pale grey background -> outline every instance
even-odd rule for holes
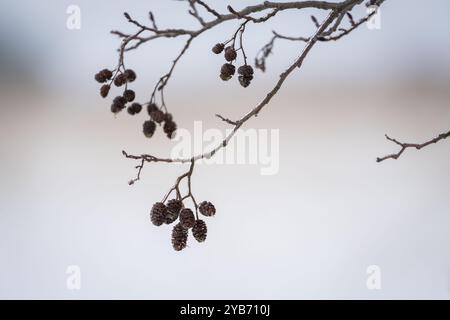
[[[450,150],[448,140],[420,152],[410,151],[398,162],[375,163],[375,157],[398,150],[382,138],[386,132],[405,140],[422,141],[448,129],[450,116],[448,11],[450,3],[444,0],[424,1],[388,0],[382,10],[382,30],[369,31],[365,26],[340,42],[317,45],[301,70],[294,74],[261,116],[247,123],[253,128],[280,128],[280,174],[262,177],[257,166],[243,165],[199,166],[193,180],[196,197],[213,201],[218,209],[217,218],[208,220],[209,234],[206,244],[193,244],[182,253],[172,252],[169,227],[153,228],[147,216],[152,203],[161,198],[184,168],[159,164],[145,168],[143,181],[130,188],[126,182],[135,175],[134,163],[121,157],[121,150],[169,155],[172,144],[159,134],[149,142],[140,132],[143,116],[133,118],[123,115],[114,118],[109,111],[109,102],[98,97],[93,75],[98,69],[115,64],[118,39],[108,33],[110,29],[133,30],[121,17],[124,10],[143,20],[148,10],[153,10],[161,26],[197,27],[197,23],[186,14],[186,4],[173,1],[1,1],[0,8],[4,14],[1,21],[0,74],[1,107],[0,112],[0,298],[137,298],[141,299],[338,298],[450,298],[449,224],[450,220]],[[194,120],[204,120],[204,127],[227,128],[212,116],[218,112],[237,118],[257,103],[272,87],[279,73],[299,54],[300,44],[278,42],[267,73],[258,73],[250,89],[242,90],[236,82],[224,84],[218,78],[221,59],[209,53],[211,45],[228,37],[238,25],[233,21],[197,39],[188,55],[184,57],[166,93],[168,105],[182,127],[191,129]],[[142,99],[182,46],[182,39],[154,42],[129,55],[126,63],[139,71],[135,88]],[[249,26],[246,38],[250,57],[269,39],[272,28],[293,36],[313,31],[308,13],[282,13],[269,24]],[[366,287],[366,268],[374,263],[382,268],[382,291],[369,291]],[[82,267],[82,290],[67,291],[65,269],[72,264]],[[79,4],[82,15],[82,28],[78,31],[66,30],[66,9],[69,4]],[[228,2],[239,8],[259,1],[207,1],[223,12]]]

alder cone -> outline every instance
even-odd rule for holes
[[[225,63],[221,68],[221,74],[222,74],[226,76],[233,76],[235,73],[235,66],[229,63]]]
[[[167,204],[167,210],[168,210],[165,221],[166,224],[170,224],[174,222],[178,219],[180,210],[182,209],[183,205],[184,204],[180,201],[175,199],[171,200],[169,200]]]
[[[173,121],[173,117],[172,114],[168,113],[166,113],[164,119],[165,122],[168,122]]]
[[[101,87],[100,92],[101,97],[105,98],[107,97],[110,90],[110,86],[105,84]]]
[[[119,74],[114,80],[114,84],[118,87],[124,86],[123,85],[126,83],[127,79],[126,81],[126,76],[123,74]]]
[[[135,97],[135,92],[132,90],[129,89],[124,91],[123,96],[128,102],[130,102],[134,101]]]
[[[168,211],[177,213],[178,215],[179,213],[183,207],[183,205],[182,201],[174,199],[168,201],[167,206]]]
[[[149,117],[153,111],[155,111],[159,110],[158,106],[154,103],[150,103],[147,107],[147,110]]]
[[[96,74],[95,75],[95,80],[99,83],[103,83],[107,81],[107,80],[101,72]]]
[[[185,208],[186,209],[182,209],[180,213],[180,222],[182,226],[188,229],[193,227],[195,223],[195,217],[191,209]]]
[[[203,201],[205,202],[200,203],[199,208],[200,213],[205,216],[210,217],[214,216],[216,212],[216,210],[214,206],[211,202]]]
[[[169,139],[172,139],[174,136],[175,131],[177,130],[177,126],[175,122],[171,121],[166,121],[164,124],[163,129]]]
[[[230,62],[236,59],[237,58],[237,54],[235,50],[232,46],[228,46],[230,47],[225,48],[225,51],[224,56],[226,60]]]
[[[202,220],[196,220],[196,221],[192,229],[192,232],[195,239],[199,242],[203,242],[206,240],[207,234],[207,228],[206,223]]]
[[[221,72],[220,77],[223,81],[227,81],[231,79],[233,77],[230,75],[222,74]]]
[[[112,71],[111,71],[108,69],[103,69],[100,73],[108,80],[110,80],[111,79],[113,75]]]
[[[244,65],[238,68],[238,73],[246,77],[252,77],[254,73],[254,72],[253,68],[249,65]]]
[[[212,52],[216,54],[219,54],[223,52],[224,48],[224,44],[220,43],[218,43],[212,48]]]
[[[124,71],[124,76],[128,82],[132,82],[136,80],[136,74],[133,70],[129,69],[128,69]]]
[[[118,96],[114,98],[113,103],[119,106],[125,106],[126,102],[127,102],[125,98],[121,96]]]
[[[253,76],[239,76],[238,78],[239,82],[242,87],[246,88],[250,85],[252,80],[253,80]]]
[[[127,108],[128,112],[130,115],[134,115],[140,113],[142,109],[142,105],[138,103],[133,103],[132,105]]]
[[[131,115],[135,115],[136,114],[133,107],[131,106],[130,105],[127,109],[127,112]]]
[[[119,113],[123,108],[121,107],[123,106],[118,105],[113,103],[111,106],[111,112],[115,114]]]
[[[156,125],[154,121],[149,120],[145,122],[144,121],[143,127],[143,131],[144,135],[148,138],[151,138],[154,134],[156,129]]]
[[[159,124],[163,122],[165,117],[164,113],[160,110],[155,110],[157,111],[152,111],[150,115],[152,119],[153,120],[157,123]]]
[[[179,214],[174,212],[168,211],[165,217],[165,224],[167,224],[169,225],[176,221],[178,218]]]
[[[174,226],[172,233],[172,244],[175,251],[180,251],[186,248],[188,236],[188,229],[187,229],[180,224],[182,223],[178,223],[178,224]]]
[[[162,202],[158,202],[153,205],[153,206],[151,210],[150,219],[151,217],[151,222],[156,226],[160,226],[165,223],[167,212],[167,208]]]

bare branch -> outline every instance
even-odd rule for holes
[[[317,1],[307,1],[275,2],[267,1],[238,10],[228,6],[229,14],[221,14],[201,0],[181,0],[189,3],[189,13],[202,25],[197,29],[159,29],[152,12],[149,13],[150,24],[146,25],[132,18],[128,13],[123,14],[128,22],[138,29],[134,33],[129,34],[118,31],[111,32],[122,39],[117,66],[113,71],[105,69],[96,74],[96,80],[101,83],[109,83],[102,86],[100,92],[103,98],[107,96],[112,83],[119,87],[125,86],[123,94],[114,98],[111,111],[116,114],[126,107],[125,103],[134,101],[136,95],[127,85],[136,79],[136,73],[131,69],[126,69],[124,58],[127,51],[138,49],[143,44],[161,38],[174,38],[186,36],[185,44],[173,61],[168,72],[161,76],[152,90],[150,100],[142,105],[136,102],[128,106],[128,112],[131,116],[140,112],[145,105],[150,119],[143,123],[143,133],[148,138],[152,137],[158,125],[162,126],[168,137],[172,138],[177,127],[166,105],[164,92],[177,66],[195,39],[205,32],[225,22],[233,20],[244,20],[227,41],[217,43],[212,50],[216,54],[224,53],[225,63],[221,69],[221,80],[228,81],[235,75],[237,59],[240,55],[244,64],[237,69],[239,83],[246,88],[254,77],[254,69],[247,64],[247,55],[244,48],[244,33],[247,26],[266,22],[281,12],[287,10],[315,9],[327,11],[327,16],[321,24],[313,15],[311,18],[316,28],[315,32],[309,37],[291,37],[282,35],[274,31],[271,41],[259,51],[255,61],[256,67],[264,71],[266,58],[271,54],[276,39],[306,42],[298,57],[279,77],[274,86],[258,104],[237,120],[232,120],[219,114],[215,116],[232,127],[225,138],[211,150],[197,154],[189,158],[165,158],[148,154],[134,155],[122,151],[125,158],[138,161],[136,177],[128,182],[132,185],[141,179],[141,174],[146,163],[190,163],[189,169],[177,178],[174,185],[164,197],[161,203],[156,203],[152,209],[151,220],[156,225],[174,222],[178,216],[163,217],[165,209],[169,210],[169,206],[181,209],[184,205],[183,201],[191,200],[195,208],[196,218],[200,229],[193,232],[194,236],[200,232],[206,232],[206,227],[203,221],[199,221],[198,211],[207,216],[215,215],[215,207],[207,201],[198,204],[192,192],[192,177],[196,161],[208,159],[227,146],[241,127],[263,110],[277,94],[293,71],[302,66],[309,53],[316,43],[337,40],[350,33],[370,18],[374,12],[356,21],[350,12],[354,7],[363,3],[367,5],[380,5],[385,0],[343,0],[339,2]],[[172,240],[175,250],[181,250],[186,246],[187,228],[193,227],[193,222],[184,227],[180,216],[180,223],[174,229]],[[414,147],[419,149],[448,137],[450,131],[422,145],[404,144],[387,137],[391,141],[401,146],[401,152],[377,160],[380,161],[390,158],[398,158],[406,148]],[[183,195],[180,187],[184,181],[188,191]],[[203,14],[208,13],[214,17],[211,21],[202,16],[200,10]],[[193,213],[185,208],[184,213],[194,219]],[[346,16],[349,24],[347,28],[341,26]],[[207,234],[203,234],[196,240],[203,241]],[[168,201],[172,193],[175,193],[175,198]],[[159,92],[159,104],[157,97]]]
[[[334,20],[340,12],[338,11],[332,11],[324,22],[320,26],[316,33],[312,36],[299,57],[286,71],[281,74],[279,79],[275,86],[257,106],[239,120],[234,122],[230,121],[229,123],[233,123],[234,127],[228,135],[222,142],[222,143],[212,150],[208,152],[197,155],[189,159],[178,158],[172,159],[160,159],[154,156],[148,155],[134,156],[130,156],[124,153],[127,158],[140,159],[144,159],[152,162],[159,161],[181,163],[185,163],[195,161],[202,159],[208,159],[215,155],[219,150],[227,146],[229,142],[243,124],[253,117],[258,115],[261,110],[267,105],[280,89],[287,78],[296,68],[301,67],[308,54],[314,45],[318,41],[318,37]],[[226,118],[219,116],[224,121],[228,122]]]
[[[344,10],[339,16],[336,20],[333,27],[319,35],[318,40],[323,42],[332,41],[336,41],[349,34],[371,18],[373,16],[377,13],[374,11],[362,18],[357,22],[355,22],[353,17],[350,12]],[[276,31],[272,31],[273,35],[270,41],[264,46],[259,50],[255,58],[255,66],[259,69],[264,72],[266,69],[266,61],[268,57],[272,54],[275,42],[278,39],[293,41],[309,42],[309,37],[305,37],[299,36],[295,37],[282,35]],[[347,15],[348,19],[349,17],[350,27],[348,28],[341,28],[337,29],[342,21],[343,17]],[[310,16],[313,22],[317,27],[319,24],[315,16]],[[339,33],[333,33],[338,29]],[[348,8],[353,8],[349,4]]]
[[[436,137],[421,144],[415,143],[404,143],[400,142],[397,140],[388,136],[389,135],[385,135],[386,139],[400,146],[400,150],[396,153],[391,154],[386,156],[377,158],[377,162],[381,162],[386,160],[388,159],[392,159],[396,160],[397,159],[409,148],[413,148],[419,150],[432,144],[434,144],[449,137],[450,137],[450,131],[448,131],[448,132],[440,134]]]

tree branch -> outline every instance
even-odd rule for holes
[[[282,85],[288,77],[296,68],[301,67],[305,59],[312,48],[316,44],[318,36],[331,24],[340,12],[338,9],[330,13],[326,19],[320,26],[314,35],[310,39],[306,45],[298,59],[285,71],[281,74],[279,79],[275,86],[259,104],[253,109],[240,119],[236,121],[229,120],[219,115],[219,118],[229,123],[234,124],[234,126],[231,131],[221,144],[209,152],[197,155],[189,159],[177,158],[172,159],[164,158],[158,158],[154,156],[144,154],[140,156],[130,156],[124,152],[124,154],[127,158],[138,159],[145,159],[145,161],[156,162],[160,161],[165,162],[185,163],[195,161],[202,159],[208,159],[215,155],[217,152],[226,147],[231,139],[236,133],[241,126],[253,117],[258,115],[261,110],[267,105],[280,89]]]
[[[109,83],[102,86],[100,92],[103,98],[107,96],[112,83],[118,87],[125,86],[125,91],[114,99],[111,111],[116,114],[126,107],[126,103],[134,101],[135,93],[127,86],[137,78],[133,70],[125,68],[125,52],[139,48],[143,44],[161,38],[174,38],[186,36],[185,44],[173,61],[168,72],[161,76],[152,90],[150,100],[145,103],[150,119],[143,124],[143,132],[148,139],[153,136],[158,124],[163,126],[164,131],[170,139],[177,127],[166,105],[164,92],[177,66],[196,38],[205,32],[225,22],[233,20],[243,20],[230,39],[216,44],[212,51],[217,54],[224,52],[225,63],[221,69],[221,79],[227,81],[235,75],[237,59],[240,54],[244,63],[237,70],[239,82],[244,88],[249,85],[254,76],[254,69],[247,64],[247,55],[244,49],[244,33],[247,26],[266,22],[285,10],[317,9],[327,11],[327,16],[322,23],[312,15],[312,20],[316,28],[314,33],[307,37],[292,37],[284,36],[274,31],[272,39],[260,52],[261,57],[256,59],[256,66],[264,71],[266,58],[272,51],[275,40],[280,39],[306,42],[299,55],[279,77],[274,86],[260,102],[237,120],[232,120],[219,114],[215,116],[232,127],[225,138],[211,150],[185,158],[158,157],[150,154],[133,155],[122,151],[124,157],[138,161],[136,177],[128,182],[131,185],[140,180],[142,172],[146,163],[190,163],[189,169],[177,178],[174,185],[164,197],[161,202],[154,205],[151,214],[152,223],[159,226],[165,223],[170,224],[179,218],[180,222],[173,230],[172,240],[175,250],[179,251],[186,246],[187,228],[193,228],[192,232],[195,238],[201,242],[206,238],[206,226],[203,221],[199,221],[199,212],[206,216],[214,216],[215,209],[212,203],[205,201],[199,204],[192,193],[192,177],[196,161],[203,159],[209,159],[222,149],[226,148],[241,127],[263,110],[280,90],[287,79],[297,68],[301,68],[308,55],[317,42],[335,41],[349,34],[373,16],[374,12],[356,21],[349,12],[356,6],[366,2],[366,5],[379,5],[385,0],[343,0],[339,2],[313,1],[273,2],[267,1],[238,10],[228,6],[229,14],[221,14],[201,0],[181,0],[189,3],[188,13],[196,19],[201,26],[197,29],[162,29],[157,26],[153,14],[149,13],[150,24],[146,25],[132,18],[128,13],[123,14],[128,22],[137,28],[136,32],[129,34],[118,31],[111,31],[122,39],[117,66],[112,72],[105,68],[96,75],[96,80],[101,83]],[[386,137],[403,148],[399,153],[378,159],[379,162],[389,158],[398,158],[406,148],[414,147],[419,149],[448,137],[450,132],[421,145],[403,144],[394,139]],[[142,109],[142,104],[134,103],[128,107],[128,112],[132,115],[139,113]],[[189,209],[183,209],[185,200],[191,200],[195,208],[195,217]],[[201,15],[200,8],[215,18],[209,21]],[[187,184],[187,191],[183,196],[180,186],[183,181]],[[350,25],[346,28],[340,27],[346,16]],[[161,105],[158,106],[156,94],[159,92]],[[175,199],[168,200],[172,193],[175,193]],[[260,14],[258,18],[253,15]]]
[[[388,136],[389,135],[385,135],[386,139],[400,146],[400,150],[396,153],[390,154],[383,157],[381,157],[377,158],[377,162],[381,162],[386,160],[389,159],[393,159],[395,160],[399,158],[407,149],[411,148],[419,150],[432,144],[434,144],[449,137],[450,137],[450,131],[448,131],[448,132],[440,134],[436,137],[421,144],[415,143],[404,143],[400,142],[397,140]]]

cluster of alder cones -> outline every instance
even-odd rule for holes
[[[234,75],[236,71],[236,67],[232,63],[237,59],[237,52],[233,46],[224,47],[226,45],[222,43],[218,43],[212,48],[212,52],[216,54],[220,54],[224,51],[224,57],[227,62],[221,66],[220,78],[225,81],[230,80]],[[238,68],[238,79],[241,86],[245,88],[248,87],[253,79],[254,71],[252,67],[246,63]]]
[[[172,234],[172,244],[175,251],[182,251],[187,245],[189,230],[191,228],[193,237],[199,242],[205,242],[207,235],[207,227],[205,222],[194,215],[193,210],[184,207],[182,200],[172,199],[165,204],[161,202],[158,202],[154,204],[151,210],[150,217],[151,222],[156,226],[161,226],[165,224],[170,225],[178,220],[178,223],[173,227]],[[205,201],[199,204],[198,210],[201,214],[207,217],[215,216],[216,210],[212,203]]]
[[[135,71],[128,69],[122,72],[115,72],[104,68],[95,75],[95,80],[100,83],[103,84],[100,89],[100,94],[103,98],[107,97],[111,89],[112,83],[117,87],[125,87],[122,95],[114,97],[111,107],[111,112],[117,114],[126,108],[128,113],[132,116],[138,114],[142,111],[143,107],[140,103],[134,102],[136,95],[134,91],[128,88],[128,85],[136,80],[136,75]],[[143,127],[143,133],[147,138],[151,138],[154,134],[158,125],[162,125],[164,132],[169,139],[173,138],[177,129],[177,124],[173,121],[173,117],[170,113],[164,112],[154,103],[149,103],[147,106],[147,111],[150,119],[144,122]],[[132,104],[127,106],[127,102]]]

